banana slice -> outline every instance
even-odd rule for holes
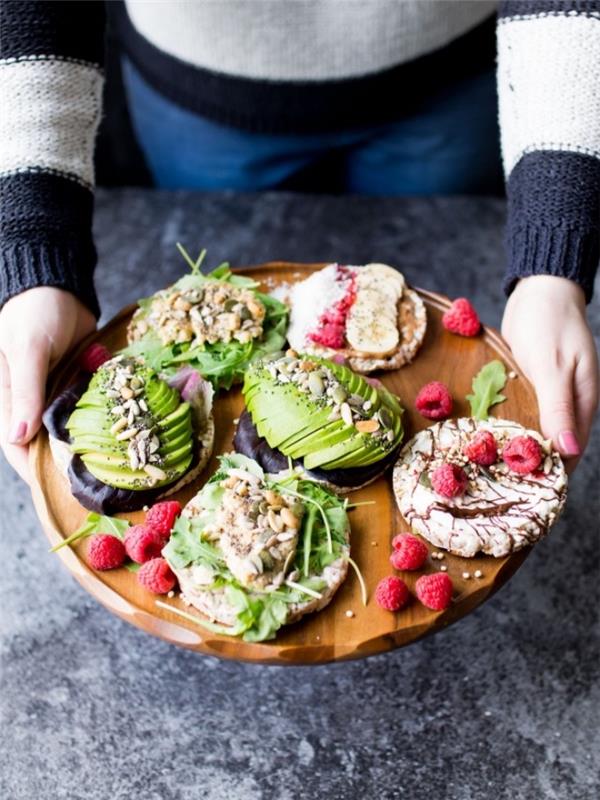
[[[358,289],[373,289],[394,297],[396,302],[401,298],[406,286],[403,275],[388,265],[377,263],[370,263],[358,269],[357,273],[356,285]]]
[[[350,346],[356,351],[364,355],[373,355],[382,356],[393,352],[399,343],[399,333],[397,319],[397,301],[390,298],[389,294],[371,289],[358,289],[356,300],[349,311],[346,321],[346,338]]]

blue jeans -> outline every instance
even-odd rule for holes
[[[426,101],[419,113],[392,123],[338,132],[276,135],[254,133],[215,123],[171,102],[149,86],[129,61],[123,60],[123,76],[134,130],[156,185],[163,188],[229,189],[252,191],[280,188],[298,188],[310,191],[349,192],[374,195],[417,195],[494,192],[501,184],[496,92],[493,72],[473,77]]]

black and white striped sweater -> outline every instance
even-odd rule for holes
[[[599,255],[600,229],[600,0],[511,0],[501,3],[494,23],[495,2],[464,0],[232,0],[181,2],[38,2],[21,0],[2,5],[0,48],[0,227],[0,304],[21,291],[41,284],[69,289],[98,314],[93,282],[95,252],[91,235],[94,139],[101,112],[103,45],[106,10],[114,14],[125,52],[152,85],[175,102],[223,123],[258,131],[316,131],[383,121],[409,111],[420,95],[464,74],[491,67],[488,37],[496,26],[500,120],[508,199],[506,290],[522,276],[551,273],[578,281],[590,298]]]

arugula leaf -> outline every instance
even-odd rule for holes
[[[488,418],[490,406],[506,401],[506,397],[499,393],[504,387],[506,383],[506,370],[504,364],[498,360],[493,360],[485,365],[474,378],[472,384],[473,394],[467,395],[467,399],[470,403],[471,415],[480,421]]]
[[[262,480],[264,479],[264,471],[256,461],[240,453],[233,452],[223,455],[219,458],[220,464],[223,470],[228,470],[232,468],[237,468],[242,469],[256,476]]]
[[[72,534],[61,542],[50,549],[50,552],[55,552],[65,546],[73,544],[86,537],[99,533],[112,535],[123,541],[126,531],[130,525],[129,521],[109,516],[105,516],[95,512],[90,512],[80,527]]]
[[[180,515],[176,521],[169,541],[163,550],[164,555],[168,562],[178,569],[184,568],[192,563],[204,563],[220,571],[226,570],[225,563],[217,548],[202,539],[201,535],[204,521]]]

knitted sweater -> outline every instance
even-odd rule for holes
[[[500,121],[508,200],[506,291],[521,277],[536,274],[562,275],[579,283],[590,298],[600,251],[600,0],[514,0],[502,3],[494,20],[495,2],[452,0],[212,0],[108,3],[96,2],[19,2],[3,4],[0,45],[0,223],[0,304],[21,291],[41,284],[69,289],[98,314],[93,275],[96,257],[91,233],[94,141],[101,110],[105,10],[114,15],[124,50],[149,83],[173,101],[222,123],[261,132],[315,132],[392,120],[414,111],[422,96],[462,77],[491,67],[490,31],[496,26]]]

